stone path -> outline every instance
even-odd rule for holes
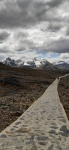
[[[29,109],[13,123],[3,131],[0,134],[0,150],[69,150],[69,123],[64,110],[60,102],[57,90],[58,82],[59,82],[57,78],[48,88],[45,92]]]

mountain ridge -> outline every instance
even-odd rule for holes
[[[8,65],[12,67],[20,67],[27,68],[31,68],[36,69],[34,68],[43,69],[52,70],[50,69],[54,70],[58,69],[65,70],[69,70],[69,64],[64,61],[60,60],[61,61],[57,61],[53,63],[51,63],[45,59],[39,59],[35,58],[31,60],[25,61],[20,59],[16,60],[12,59],[8,57],[9,58],[7,58],[1,63]]]

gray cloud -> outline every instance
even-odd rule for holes
[[[6,40],[10,35],[8,32],[4,31],[2,32],[0,32],[0,42]]]
[[[29,0],[22,0],[18,1],[18,0],[15,1],[15,0],[12,2],[10,0],[6,0],[6,2],[4,2],[5,7],[3,7],[3,10],[1,7],[0,14],[0,27],[2,28],[6,28],[10,27],[8,28],[24,27],[24,28],[33,26],[37,24],[39,22],[43,20],[43,14],[44,16],[46,12],[46,8],[45,4],[44,4],[41,2]]]
[[[69,27],[67,27],[66,32],[65,31],[66,36],[69,36]]]
[[[53,23],[53,22],[49,24],[48,29],[49,30],[53,32],[54,31],[55,32],[59,31],[62,27],[62,25],[61,24]]]
[[[25,51],[31,50],[31,53],[36,50],[38,54],[38,52],[40,52],[45,51],[45,52],[64,53],[69,53],[69,18],[68,7],[69,1],[67,0],[66,1],[62,0],[19,0],[12,0],[14,1],[8,0],[0,0],[0,43],[0,53],[3,54],[7,53],[9,55],[14,55],[14,53],[17,55]]]
[[[63,0],[53,0],[48,2],[47,1],[47,5],[51,7],[49,8],[52,8],[57,7],[63,3]]]
[[[53,42],[52,41],[52,45],[49,47],[49,51],[51,51],[57,53],[69,53],[69,39],[61,39],[63,38],[60,39]]]
[[[32,40],[26,39],[22,39],[19,41],[19,45],[16,47],[16,51],[20,51],[18,52],[26,50],[31,50],[32,49],[33,50],[36,46],[36,45]]]
[[[53,0],[49,2],[44,1],[46,2],[43,3],[42,1],[35,0],[31,1],[33,0],[16,0],[10,1],[12,0],[7,0],[5,1],[4,1],[0,11],[0,27],[3,28],[9,28],[7,27],[11,28],[22,27],[26,28],[34,26],[39,23],[43,21],[46,21],[50,19],[51,18],[50,14],[47,14],[48,11],[50,11],[50,8],[54,7],[60,6],[59,5],[63,2],[65,2],[61,0],[59,1],[60,0],[56,1],[58,0]],[[51,7],[49,8],[48,9],[48,6]],[[57,17],[58,19],[58,16]]]
[[[4,48],[0,48],[0,52],[1,54],[5,54],[9,52],[9,49],[6,47],[2,47]]]
[[[35,48],[39,53],[40,51],[45,53],[46,52],[60,53],[58,54],[63,53],[69,53],[69,39],[61,38],[57,40],[56,39],[48,42],[46,43],[44,42],[42,46],[37,46],[39,47],[36,46]]]
[[[19,31],[14,33],[14,38],[19,39],[23,39],[28,37],[29,36],[27,32],[23,31]]]

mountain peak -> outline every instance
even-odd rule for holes
[[[63,69],[69,70],[69,64],[61,60],[59,61],[53,62],[55,63],[50,63],[49,61],[45,59],[41,59],[35,58],[31,60],[25,61],[20,59],[16,60],[12,59],[8,57],[9,58],[5,58],[7,59],[3,61],[3,64],[9,65],[13,67],[21,67],[34,68],[34,69],[37,68],[49,70]]]
[[[54,62],[53,65],[62,70],[69,70],[69,64],[67,62],[60,60],[61,61]]]

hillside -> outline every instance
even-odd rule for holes
[[[60,76],[65,73],[64,72],[52,71],[41,70],[33,69],[25,68],[27,69],[21,68],[16,68],[5,65],[4,66],[1,62],[0,65],[0,115],[1,113],[0,121],[0,131],[2,130],[12,122],[18,118],[31,104],[40,97],[48,86],[53,82],[56,77]]]
[[[69,76],[66,77],[61,79],[59,83],[58,90],[61,102],[66,112],[68,118],[69,120]]]

